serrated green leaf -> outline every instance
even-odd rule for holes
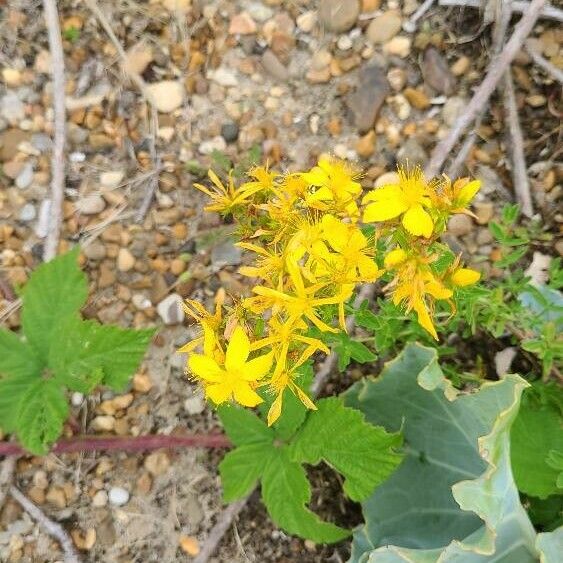
[[[346,407],[340,398],[327,398],[317,402],[318,410],[309,414],[306,422],[291,444],[291,455],[294,460],[315,465],[323,460],[345,477],[343,489],[350,498],[357,501],[363,500],[396,469],[403,457],[393,450],[403,442],[399,433],[387,433],[384,428],[367,423],[361,411]]]
[[[519,490],[529,495],[545,499],[550,495],[561,491],[557,485],[557,481],[560,471],[548,463],[549,451],[556,450],[563,451],[563,418],[555,403],[549,400],[542,400],[535,396],[536,389],[541,389],[540,393],[547,393],[547,385],[536,385],[525,394],[520,410],[511,430],[511,461],[515,480]],[[560,390],[554,388],[553,393],[560,396]]]
[[[142,330],[125,329],[115,326],[104,326],[92,320],[85,321],[76,317],[61,323],[56,333],[56,344],[51,347],[49,358],[49,368],[55,373],[57,381],[72,389],[83,392],[88,392],[99,382],[100,368],[103,373],[103,383],[116,390],[121,390],[125,387],[141,361],[154,333],[154,329]]]
[[[509,452],[509,431],[519,406],[520,394],[526,383],[519,376],[507,375],[502,381],[486,383],[474,394],[459,394],[444,377],[438,365],[436,351],[410,344],[396,360],[388,364],[381,375],[374,381],[365,380],[354,386],[346,395],[347,402],[362,410],[370,422],[383,425],[389,431],[404,430],[406,458],[397,470],[363,505],[366,524],[358,534],[351,561],[364,563],[391,562],[444,562],[482,563],[489,561],[531,562],[536,560],[535,533],[521,502],[511,474]]]
[[[231,502],[239,499],[250,493],[262,476],[272,454],[276,452],[272,442],[260,442],[242,445],[227,453],[219,465],[220,472],[223,491],[223,498],[225,502]]]
[[[22,327],[29,344],[36,350],[39,357],[46,361],[48,357],[54,331],[64,319],[76,314],[85,303],[88,295],[88,287],[86,277],[77,265],[77,257],[79,251],[78,247],[71,251],[39,266],[33,273],[23,292]]]
[[[280,527],[289,533],[313,540],[319,543],[331,543],[339,541],[350,535],[350,531],[323,521],[306,507],[311,497],[310,485],[306,477],[305,471],[301,465],[291,460],[287,447],[280,447],[270,458],[262,478],[262,498],[273,521]]]
[[[0,379],[0,427],[6,432],[15,432],[18,428],[18,418],[22,401],[26,395],[28,389],[41,380],[41,374],[33,374],[21,375],[18,377],[11,377]]]
[[[35,455],[43,455],[47,453],[52,445],[62,433],[63,425],[68,415],[68,405],[62,388],[52,380],[41,380],[28,387],[22,398],[20,405],[20,410],[17,423],[17,432],[18,438],[23,447]]]
[[[17,378],[26,377],[35,374],[39,374],[42,368],[42,363],[37,357],[34,350],[28,344],[24,342],[13,332],[4,330],[0,330],[0,381],[2,377],[13,377]]]
[[[247,445],[259,443],[272,443],[274,438],[274,432],[257,416],[252,411],[233,405],[225,405],[218,408],[217,412],[221,421],[230,440],[237,446]]]

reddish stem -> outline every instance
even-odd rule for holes
[[[204,448],[228,448],[232,445],[229,439],[223,434],[194,434],[190,435],[152,435],[130,436],[116,436],[102,437],[83,435],[60,440],[51,448],[51,453],[69,453],[103,451],[121,451],[132,452],[171,448],[197,447]],[[16,443],[0,442],[0,456],[17,455],[30,455]]]

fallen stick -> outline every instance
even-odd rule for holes
[[[513,81],[510,69],[505,72],[504,81],[504,102],[506,118],[508,122],[508,134],[510,138],[509,146],[511,158],[513,185],[517,200],[521,207],[522,213],[529,218],[533,216],[533,205],[530,190],[525,159],[524,143],[523,136],[519,120]]]
[[[206,563],[216,550],[222,538],[231,525],[234,519],[242,510],[252,495],[253,491],[244,498],[227,506],[219,517],[217,522],[210,531],[201,551],[194,561],[194,563]],[[317,372],[311,388],[311,393],[314,397],[318,396],[335,366],[337,362],[337,354],[331,353],[325,358]],[[354,302],[354,307],[359,307],[364,300],[372,297],[375,291],[375,284],[367,284],[362,286]],[[353,316],[349,316],[346,322],[346,327],[348,332],[352,331],[355,325],[355,320]]]
[[[528,53],[534,62],[536,64],[542,68],[556,80],[562,84],[563,84],[563,71],[556,67],[541,55],[531,46],[530,42],[526,42],[525,47],[526,52]]]
[[[42,526],[49,535],[58,541],[64,554],[64,563],[81,563],[74,548],[73,542],[61,525],[51,520],[42,512],[40,508],[31,501],[15,486],[10,486],[10,494],[19,505],[35,520]]]
[[[130,66],[127,61],[127,55],[125,51],[114,32],[108,20],[97,4],[95,0],[84,0],[101,25],[115,48],[119,57],[122,62],[122,67],[125,73],[138,88],[140,92],[147,102],[151,104],[151,106],[156,107],[154,98],[148,90],[147,85],[143,78],[137,73],[131,70]]]
[[[48,39],[52,62],[51,66],[53,81],[54,134],[51,171],[51,194],[49,206],[49,223],[43,253],[43,260],[47,262],[55,257],[58,249],[62,219],[62,208],[64,196],[65,170],[64,153],[65,149],[66,127],[64,58],[58,12],[55,0],[43,0],[44,13],[48,34]]]
[[[483,4],[481,0],[439,0],[439,6],[455,6],[481,9]],[[540,10],[539,18],[552,19],[559,21],[563,21],[563,11],[550,5],[547,5]],[[526,13],[530,9],[533,2],[519,1],[512,1],[511,11],[517,13]]]
[[[437,176],[446,160],[463,133],[479,114],[489,99],[509,65],[513,60],[538,19],[540,11],[547,0],[532,0],[528,9],[516,26],[512,35],[504,47],[499,56],[494,59],[490,65],[485,78],[475,92],[465,110],[457,119],[445,138],[435,147],[425,171],[425,175],[431,178]]]
[[[116,436],[102,437],[82,435],[60,440],[54,445],[50,452],[56,454],[86,452],[111,451],[136,452],[163,449],[194,447],[209,448],[227,448],[231,446],[230,440],[223,434],[193,434],[189,435],[152,435],[130,436]],[[5,456],[18,455],[31,455],[17,444],[10,442],[0,442],[0,455]]]
[[[4,501],[13,480],[16,466],[17,458],[15,457],[8,457],[3,460],[1,465],[0,474],[0,511],[4,505]]]
[[[426,0],[402,26],[404,30],[409,33],[412,33],[416,30],[418,21],[432,6],[436,0]]]

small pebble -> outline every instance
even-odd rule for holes
[[[108,498],[110,503],[115,506],[122,506],[126,504],[129,500],[130,496],[129,492],[125,489],[121,487],[112,487],[109,492]]]
[[[19,219],[23,222],[28,222],[32,221],[36,218],[37,212],[35,207],[32,203],[28,203],[23,206],[20,212]]]
[[[105,490],[101,490],[96,492],[92,499],[92,505],[97,508],[103,507],[107,505],[108,499],[108,495],[106,491]]]
[[[34,173],[32,163],[26,162],[24,166],[16,178],[15,183],[17,187],[21,189],[25,189],[29,187],[33,180],[33,175]]]
[[[76,210],[83,215],[94,215],[98,214],[105,209],[106,203],[103,197],[97,194],[94,194],[78,199],[75,203]]]
[[[120,248],[118,255],[117,262],[117,266],[119,271],[124,272],[130,271],[134,267],[135,263],[135,258],[128,249],[124,248]]]
[[[239,133],[239,127],[237,123],[233,122],[228,122],[223,124],[221,128],[221,134],[224,139],[227,143],[232,143],[237,141]]]
[[[157,312],[165,325],[172,325],[179,324],[184,321],[185,315],[184,310],[182,304],[183,304],[183,300],[181,296],[177,294],[170,294],[157,305]]]

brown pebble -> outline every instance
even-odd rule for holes
[[[60,509],[66,508],[67,500],[64,491],[61,487],[55,486],[51,486],[48,490],[45,498],[47,502]]]
[[[130,271],[134,267],[135,263],[135,259],[129,250],[125,248],[120,248],[117,259],[117,266],[120,271],[125,272]]]
[[[376,135],[374,130],[370,130],[367,134],[363,136],[356,142],[355,149],[360,157],[367,158],[373,154],[375,150]]]
[[[200,551],[199,543],[196,537],[190,536],[186,536],[182,535],[179,540],[180,546],[183,551],[187,554],[191,556],[197,556]]]
[[[153,383],[148,375],[149,374],[139,373],[133,377],[133,389],[137,392],[143,394],[148,393],[152,387]]]
[[[151,475],[155,476],[159,476],[164,474],[168,469],[170,465],[170,461],[168,455],[164,452],[153,452],[147,456],[144,462],[144,466]]]

